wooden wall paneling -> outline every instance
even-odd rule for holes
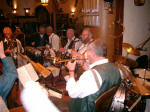
[[[116,4],[115,8],[116,6],[114,14],[115,16],[114,26],[115,26],[114,36],[115,40],[114,42],[115,52],[114,51],[115,55],[115,59],[117,59],[118,56],[122,55],[122,48],[123,34],[124,29],[123,24],[123,18],[124,12],[123,14],[124,10],[123,12],[124,8],[124,0],[116,0],[116,3],[115,6]]]

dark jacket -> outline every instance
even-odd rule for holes
[[[35,45],[33,47],[45,46],[46,44],[47,42],[48,44],[48,37],[45,33],[43,37],[40,36],[40,33],[35,33],[37,34],[32,35],[31,39],[31,43],[34,42],[35,42]]]

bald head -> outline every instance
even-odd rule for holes
[[[4,34],[6,38],[10,38],[12,34],[12,31],[10,27],[5,27],[3,30],[3,34]]]
[[[67,35],[66,33],[68,39],[71,40],[72,40],[72,39],[74,36],[74,30],[72,29],[68,29],[67,31]]]

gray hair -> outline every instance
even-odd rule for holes
[[[93,50],[97,56],[104,57],[107,55],[107,49],[105,44],[103,44],[105,43],[100,40],[95,40],[95,41],[89,44],[88,47],[89,50]]]
[[[53,28],[51,26],[47,26],[47,32],[53,33]]]

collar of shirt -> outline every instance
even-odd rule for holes
[[[86,47],[87,47],[87,44],[82,43],[79,49],[80,50],[81,50]]]
[[[6,38],[5,37],[4,42],[8,42]]]
[[[72,40],[69,40],[68,38],[68,43],[72,42],[71,41],[75,39],[75,35],[72,39]]]
[[[40,34],[40,37],[43,38],[44,34]]]
[[[90,65],[90,68],[93,68],[94,66],[106,63],[110,62],[107,60],[109,59],[105,59],[97,61]]]
[[[51,38],[54,36],[54,33],[53,33],[48,37]]]

